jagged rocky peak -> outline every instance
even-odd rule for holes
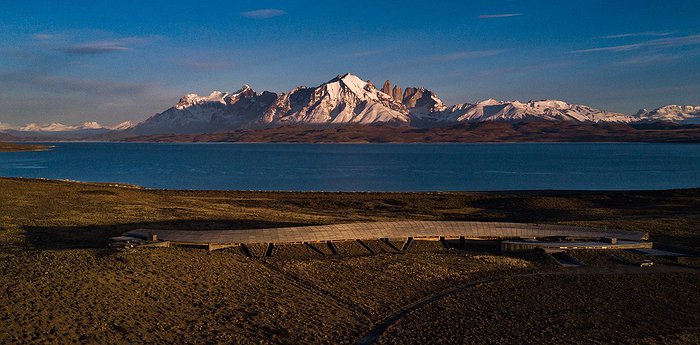
[[[400,102],[403,102],[403,92],[402,88],[397,85],[395,86],[394,87],[392,91],[394,99]]]
[[[422,117],[435,113],[443,112],[446,108],[441,99],[433,92],[424,88],[407,87],[404,92],[402,102],[409,110],[413,116]]]
[[[384,93],[388,95],[396,101],[399,102],[403,102],[403,93],[402,88],[397,85],[396,85],[392,87],[392,83],[390,80],[386,80],[381,90]]]
[[[464,103],[446,107],[434,91],[419,87],[401,87],[387,79],[379,90],[370,80],[364,80],[351,73],[345,73],[315,87],[298,87],[286,93],[278,94],[270,92],[256,93],[246,84],[237,92],[213,92],[207,96],[189,94],[183,97],[177,105],[138,124],[130,131],[143,134],[162,133],[193,133],[222,131],[246,128],[258,128],[287,125],[316,126],[355,124],[365,125],[386,124],[421,126],[436,126],[459,122],[504,121],[511,122],[536,121],[564,121],[594,123],[599,122],[624,122],[669,120],[674,122],[685,121],[697,121],[700,117],[700,107],[684,106],[667,106],[651,111],[642,111],[636,116],[632,116],[595,109],[584,105],[572,104],[558,100],[520,101],[506,102],[490,99],[475,103]]]
[[[333,79],[315,88],[318,92],[324,90],[332,94],[335,94],[341,91],[347,91],[359,96],[364,95],[368,91],[377,90],[371,82],[363,80],[354,74],[346,73],[346,74],[337,76]]]
[[[412,87],[407,87],[404,92],[402,101],[407,107],[411,108],[415,107],[418,100],[422,98],[424,94],[425,89],[423,89]]]
[[[216,104],[217,103],[225,105],[229,105],[236,102],[239,98],[244,97],[248,98],[256,96],[255,92],[248,84],[244,84],[238,91],[231,93],[227,92],[215,91],[211,92],[208,96],[203,96],[193,93],[181,97],[178,103],[175,107],[178,109],[182,109],[197,105],[206,105],[210,103]]]
[[[392,86],[392,84],[390,80],[386,80],[383,85],[382,89],[380,91],[394,98]]]
[[[404,90],[398,85],[394,85],[392,88],[392,82],[388,79],[383,85],[381,91],[390,96],[395,100],[404,104],[407,108],[422,107],[427,103],[425,102],[435,103],[432,105],[442,105],[442,102],[435,93],[425,88],[408,87]],[[419,101],[424,97],[425,94],[424,102]]]
[[[350,100],[346,97],[355,97],[362,101],[378,101],[386,106],[401,108],[400,102],[392,105],[393,99],[377,89],[371,81],[366,81],[351,73],[349,73],[339,76],[315,88],[315,94],[321,96],[330,95],[334,100],[338,99],[347,103]]]
[[[263,121],[268,124],[339,124],[350,123],[361,124],[384,123],[405,123],[409,121],[405,107],[391,97],[377,89],[370,81],[365,81],[353,74],[348,73],[343,75],[339,75],[329,81],[314,88],[298,88],[282,96],[278,101],[275,107],[265,114]]]

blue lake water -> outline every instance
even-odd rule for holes
[[[595,190],[659,189],[700,187],[700,144],[577,143],[433,144],[241,144],[101,143],[50,143],[56,146],[52,151],[0,153],[0,176],[64,179],[83,181],[129,183],[153,188],[188,189],[336,191],[457,191],[560,189]]]

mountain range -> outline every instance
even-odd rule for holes
[[[128,129],[134,127],[134,123],[131,121],[127,121],[111,126],[103,125],[97,122],[89,121],[81,124],[71,125],[67,125],[59,123],[51,123],[47,125],[41,125],[34,123],[30,123],[24,126],[16,127],[0,122],[0,131],[7,132],[31,134],[35,134],[57,132],[67,133],[74,132],[92,131],[96,132],[119,131]]]
[[[387,81],[379,89],[371,82],[349,73],[334,78],[316,87],[300,86],[286,93],[256,92],[247,84],[234,92],[215,91],[206,96],[188,94],[182,97],[176,105],[137,124],[126,122],[113,126],[104,126],[94,122],[88,122],[78,125],[65,125],[58,123],[42,126],[33,123],[16,129],[0,123],[0,131],[20,137],[51,133],[75,135],[79,133],[99,134],[119,131],[121,137],[168,134],[214,133],[241,130],[256,130],[291,126],[317,128],[344,126],[377,126],[426,128],[445,127],[460,124],[490,122],[524,123],[531,122],[559,122],[588,124],[611,123],[633,124],[666,122],[678,124],[700,124],[700,106],[669,105],[652,110],[643,109],[633,115],[611,112],[557,100],[519,101],[501,101],[490,99],[475,103],[464,103],[448,106],[432,91],[425,88],[413,87],[402,88]]]
[[[278,94],[266,91],[259,94],[246,85],[236,92],[214,92],[207,96],[189,94],[181,98],[175,106],[144,121],[129,129],[131,133],[139,135],[165,134],[209,133],[244,129],[258,129],[293,125],[298,126],[316,127],[346,125],[376,125],[426,127],[439,127],[462,123],[494,121],[510,122],[551,121],[564,121],[580,123],[599,123],[603,122],[626,123],[649,122],[700,123],[700,106],[682,106],[670,105],[649,111],[643,110],[634,115],[630,115],[600,110],[584,105],[578,105],[556,100],[523,101],[499,101],[491,99],[475,103],[465,103],[449,106],[445,105],[435,92],[424,88],[408,87],[404,89],[387,81],[379,89],[372,83],[349,73],[335,78],[316,87],[298,87],[287,93]]]

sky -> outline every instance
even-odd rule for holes
[[[112,125],[126,120],[141,121],[174,105],[186,93],[209,94],[212,90],[233,91],[248,83],[257,91],[286,92],[300,85],[315,86],[349,71],[380,86],[387,79],[401,86],[425,87],[437,93],[448,104],[474,102],[490,98],[505,100],[558,99],[612,111],[628,113],[669,104],[700,104],[700,1],[694,0],[639,1],[635,0],[563,0],[416,1],[388,2],[366,1],[252,1],[210,2],[184,1],[20,1],[0,0],[0,122],[15,125],[58,122],[69,124],[93,121]]]

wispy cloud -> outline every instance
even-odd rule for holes
[[[127,37],[111,40],[93,41],[66,45],[59,48],[62,51],[68,54],[79,55],[86,55],[101,54],[131,50],[136,46],[147,44],[159,38],[158,36],[151,36],[147,37]]]
[[[24,72],[10,72],[0,73],[0,84],[5,88],[9,88],[30,87],[30,89],[43,91],[57,94],[76,93],[98,96],[136,96],[147,92],[152,86],[144,84],[128,83],[102,80],[84,79],[50,75],[45,75],[41,73]]]
[[[30,36],[33,38],[33,39],[42,41],[45,40],[50,40],[54,38],[56,36],[51,34],[47,34],[37,33],[39,34],[34,34]]]
[[[89,42],[87,43],[71,45],[60,48],[63,52],[70,54],[81,55],[101,54],[106,53],[115,52],[131,50],[132,48],[128,47],[124,45],[121,45],[116,42]]]
[[[258,10],[249,11],[245,12],[240,12],[241,16],[248,18],[259,19],[267,19],[282,16],[286,14],[286,12],[282,10],[278,9],[260,9]]]
[[[672,35],[672,34],[677,33],[674,31],[670,31],[666,32],[644,32],[628,33],[618,34],[603,36],[600,38],[611,39],[627,38],[634,37],[660,37]]]
[[[102,54],[114,52],[119,52],[131,50],[136,46],[143,45],[161,38],[160,36],[151,36],[147,37],[128,37],[111,40],[90,41],[88,42],[73,44],[69,44],[59,47],[60,50],[68,54],[79,55],[87,55]]]
[[[648,54],[643,54],[624,59],[617,62],[617,64],[624,65],[642,65],[662,63],[667,63],[672,61],[676,61],[684,58],[696,56],[700,56],[700,49],[695,49],[685,52],[669,53],[659,52]]]
[[[625,52],[648,48],[665,48],[687,46],[696,45],[700,44],[700,34],[696,34],[694,35],[675,37],[671,37],[651,40],[643,41],[638,43],[612,46],[591,48],[571,51],[571,53],[580,53],[603,52]]]
[[[90,120],[117,122],[127,118],[132,119],[136,116],[156,113],[173,101],[173,92],[165,90],[157,83],[138,83],[92,78],[88,79],[79,77],[52,75],[39,71],[24,70],[16,71],[0,72],[0,114],[6,114],[4,121],[17,124],[31,122],[76,122]],[[89,115],[83,114],[87,110],[91,111]]]
[[[500,14],[483,14],[478,16],[479,19],[486,19],[501,18],[514,17],[524,15],[521,13],[502,13]]]
[[[627,59],[622,60],[616,63],[622,65],[638,65],[653,64],[661,62],[666,62],[671,60],[675,60],[679,57],[674,55],[656,54],[651,55],[646,55],[638,56]]]
[[[477,58],[492,56],[501,54],[508,51],[507,49],[499,49],[497,50],[484,50],[466,51],[462,51],[439,55],[432,56],[420,59],[421,62],[428,63],[438,63],[454,61],[466,59]]]
[[[369,50],[363,51],[357,51],[350,54],[349,55],[350,57],[354,57],[356,58],[373,56],[378,55],[392,51],[394,49],[386,48],[384,49]]]

